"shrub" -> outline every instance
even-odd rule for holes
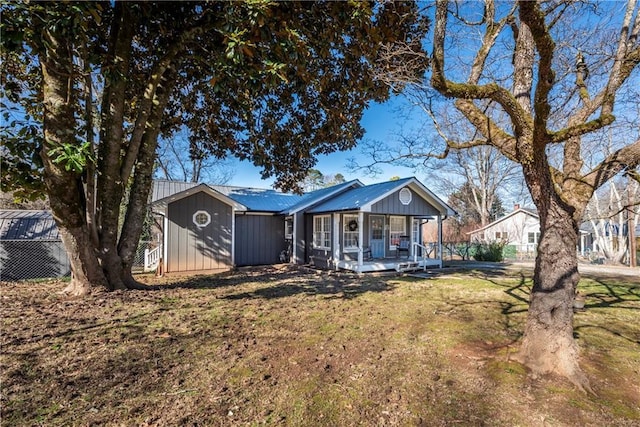
[[[506,243],[497,241],[486,244],[476,244],[474,248],[474,259],[478,261],[499,262],[503,261],[504,257],[502,253]]]

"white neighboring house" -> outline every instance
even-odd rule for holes
[[[475,230],[468,233],[472,243],[486,243],[498,241],[504,242],[508,245],[515,246],[517,253],[522,255],[527,254],[534,255],[540,236],[540,227],[539,216],[535,210],[526,208],[522,208],[518,205],[515,205],[514,210],[506,215],[483,227]]]
[[[514,246],[518,257],[534,257],[540,237],[540,226],[539,217],[535,209],[527,208],[522,208],[516,204],[513,211],[491,223],[483,227],[467,233],[469,234],[471,243],[488,243],[498,241],[504,242],[508,245]],[[581,229],[579,246],[576,248],[583,256],[586,249],[591,246],[592,235],[588,230]]]

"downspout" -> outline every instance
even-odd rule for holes
[[[363,234],[364,222],[364,214],[361,210],[358,213],[358,255],[357,268],[357,272],[360,273],[362,269],[364,260]]]

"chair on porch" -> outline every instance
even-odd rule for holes
[[[396,246],[396,257],[399,258],[402,252],[406,252],[407,259],[409,257],[410,253],[410,240],[409,236],[401,236],[400,235],[398,244]]]

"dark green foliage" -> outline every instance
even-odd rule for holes
[[[477,261],[500,262],[504,260],[503,250],[505,246],[505,242],[494,241],[496,242],[484,243],[479,243],[473,246],[472,250],[473,254],[473,258]]]

